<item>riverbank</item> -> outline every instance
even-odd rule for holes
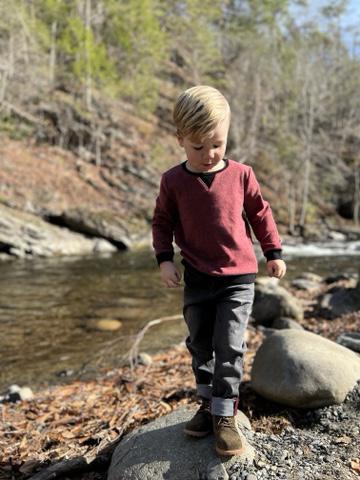
[[[67,385],[54,386],[36,392],[32,400],[14,404],[1,404],[2,422],[0,432],[0,477],[23,480],[54,463],[63,471],[62,475],[84,480],[105,479],[107,467],[114,447],[124,434],[138,426],[187,404],[195,404],[195,395],[189,355],[183,343],[153,357],[150,364],[124,367],[101,372],[95,380],[77,380]],[[250,325],[248,331],[248,352],[246,357],[244,379],[240,394],[240,407],[250,419],[255,433],[278,434],[287,428],[300,429],[303,422],[316,437],[319,425],[315,422],[305,422],[310,412],[289,408],[267,401],[254,393],[249,385],[251,367],[256,352],[264,338],[263,330]],[[324,318],[316,308],[316,298],[331,288],[350,285],[350,280],[341,280],[331,286],[323,284],[320,290],[311,292],[295,289],[291,291],[301,302],[305,311],[304,319],[300,323],[308,330],[333,340],[344,331],[360,331],[360,310],[331,320]],[[355,425],[358,420],[350,411],[335,419],[337,429],[333,440],[339,442],[340,457],[332,459],[350,476],[344,478],[355,478],[356,468],[355,446],[353,440],[351,448],[347,431],[349,424]]]

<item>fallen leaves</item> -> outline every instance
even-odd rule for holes
[[[350,460],[350,466],[352,470],[358,473],[360,473],[360,460],[359,458],[355,458],[355,459]]]
[[[22,474],[28,474],[34,471],[45,462],[67,458],[72,459],[83,457],[88,464],[95,459],[99,452],[118,439],[133,427],[170,412],[181,403],[190,403],[193,392],[193,382],[189,354],[185,349],[179,347],[168,352],[157,355],[151,365],[147,366],[138,365],[134,370],[125,367],[95,380],[76,381],[69,385],[52,387],[35,395],[34,399],[15,404],[4,404],[0,405],[3,421],[0,425],[0,464],[11,464],[23,469]],[[183,392],[180,398],[175,398],[175,394],[179,391]]]
[[[339,444],[351,444],[352,440],[349,436],[343,435],[345,436],[338,437],[334,439],[334,443]]]

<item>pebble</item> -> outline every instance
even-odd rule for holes
[[[19,401],[23,401],[30,400],[34,397],[32,390],[28,387],[21,387],[15,384],[10,386],[4,395],[0,396],[0,403],[4,403],[8,402],[15,403]]]
[[[298,423],[285,427],[278,435],[262,433],[254,431],[251,443],[255,449],[257,457],[253,465],[248,465],[245,473],[244,466],[234,462],[231,468],[230,480],[288,480],[296,472],[299,478],[310,480],[317,480],[321,478],[340,478],[344,480],[351,480],[356,478],[356,474],[349,469],[349,458],[357,458],[360,450],[358,419],[358,414],[360,402],[360,380],[357,385],[341,405],[334,405],[305,412],[296,416]],[[344,438],[351,435],[351,442],[334,442],[335,438]],[[327,429],[323,427],[324,421],[331,428]],[[309,454],[304,455],[305,448]]]

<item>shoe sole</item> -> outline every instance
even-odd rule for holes
[[[212,433],[211,431],[201,432],[184,429],[184,433],[190,436],[200,438],[204,437]]]
[[[245,447],[240,448],[242,449],[230,450],[223,450],[219,448],[216,446],[215,448],[217,453],[220,455],[225,456],[233,456],[242,454],[245,450]]]

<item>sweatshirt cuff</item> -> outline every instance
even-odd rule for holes
[[[166,252],[162,252],[156,255],[156,258],[158,265],[166,261],[173,261],[174,256],[174,252],[170,251]]]
[[[274,260],[282,259],[282,250],[280,249],[271,249],[273,250],[269,250],[264,253],[265,256],[267,261]]]

